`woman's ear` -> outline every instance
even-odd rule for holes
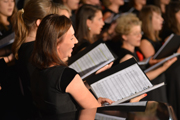
[[[41,22],[41,20],[39,19],[37,20],[36,21],[36,25],[38,28]]]
[[[122,35],[123,40],[127,40],[127,36],[126,35]]]
[[[61,46],[57,45],[57,53],[59,56],[59,51],[60,47]]]
[[[87,18],[86,23],[88,28],[92,27],[91,26],[92,21],[88,19]]]

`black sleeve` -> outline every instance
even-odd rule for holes
[[[7,68],[7,65],[5,61],[3,60],[5,59],[0,59],[0,62],[1,68]]]
[[[78,74],[76,71],[70,68],[65,68],[65,69],[62,75],[60,85],[62,91],[65,92],[66,88],[73,79],[74,78],[76,74]]]
[[[1,79],[0,77],[0,81],[1,83],[3,79],[4,80],[6,77],[8,67],[5,61],[3,60],[5,59],[0,59],[0,73]]]

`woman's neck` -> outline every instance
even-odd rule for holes
[[[8,17],[1,14],[0,13],[0,18],[3,24],[6,26],[10,25],[9,20],[8,22]]]
[[[152,39],[156,40],[159,34],[159,31],[155,30],[153,36],[154,38]]]
[[[25,43],[28,42],[35,41],[36,37],[36,32],[38,31],[35,30],[33,31],[31,31],[26,38]]]
[[[120,6],[116,4],[112,4],[107,8],[109,9],[116,13],[119,13],[119,10]]]
[[[128,50],[133,53],[135,52],[135,47],[131,45],[126,42],[123,42],[122,48],[124,48]]]
[[[95,41],[94,38],[95,40],[95,35],[90,32],[90,36],[89,41],[91,44]]]
[[[134,6],[136,10],[141,11],[141,10],[143,6],[142,4],[137,4]]]
[[[167,5],[164,4],[160,4],[161,9],[162,13],[165,13],[166,9],[165,11],[165,6]]]
[[[65,3],[63,4],[68,8],[70,13],[72,13],[72,9]]]

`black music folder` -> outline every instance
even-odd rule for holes
[[[171,55],[177,51],[177,50],[180,46],[180,35],[171,34],[164,44],[162,46],[156,53],[153,58],[155,59],[159,59],[167,57]]]
[[[95,42],[95,43],[91,45],[84,50],[75,55],[71,58],[70,57],[69,63],[69,67],[77,71],[80,75],[82,79],[86,78],[87,77],[95,72],[106,65],[115,60],[116,56],[112,53],[106,45],[105,43]]]
[[[165,63],[167,61],[171,59],[180,55],[179,53],[175,53],[167,57],[161,61],[157,63],[145,70],[143,71],[146,73],[155,69],[159,67]]]
[[[136,102],[130,103],[131,102],[126,103],[122,103],[114,105],[110,105],[99,107],[98,106],[98,111],[101,110],[101,111],[104,110],[115,110],[126,111],[130,112],[134,111],[138,112],[136,111],[140,112],[141,110],[141,112],[145,111],[146,107],[148,102],[146,101],[138,101],[140,102]]]
[[[14,42],[15,34],[14,32],[5,37],[0,40],[0,48],[2,48]]]
[[[140,68],[138,64],[134,58],[132,58],[128,60],[117,65],[116,66],[105,71],[96,75],[90,77],[86,79],[87,83],[89,84],[92,91],[97,98],[101,97],[108,98],[114,101],[116,101],[111,105],[115,105],[124,102],[140,95],[144,93],[148,92],[152,90],[160,87],[164,85],[164,82],[161,83],[153,86],[150,81],[146,75]]]

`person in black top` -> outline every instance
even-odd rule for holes
[[[115,29],[118,35],[119,35],[122,42],[122,46],[120,46],[118,53],[118,57],[117,62],[122,62],[133,57],[138,61],[139,61],[139,57],[135,49],[135,47],[136,47],[140,46],[141,42],[141,36],[142,38],[141,31],[141,22],[134,14],[130,13],[128,14],[122,15],[121,17],[117,19],[117,25]],[[157,68],[157,69],[147,72],[146,74],[153,84],[156,84],[161,82],[165,82],[165,80],[163,76],[161,74],[173,64],[177,59],[178,58],[173,58],[173,59],[163,64],[163,66]],[[146,99],[153,100],[157,100],[165,102],[167,102],[166,93],[165,87],[163,87],[158,90],[152,91],[153,94],[151,94],[146,97]],[[153,93],[157,93],[156,95]]]
[[[172,0],[154,0],[154,5],[155,5],[160,8],[160,9],[162,13],[162,14],[163,19],[166,13],[166,7],[170,2]]]
[[[5,37],[9,35],[14,32],[13,27],[13,25],[15,22],[16,15],[17,9],[15,4],[15,0],[7,1],[1,0],[0,3],[0,41]],[[11,61],[12,57],[12,55],[8,56],[10,54],[11,52],[11,45],[7,46],[6,46],[0,49],[0,57],[2,57],[3,55],[4,58],[4,61],[7,63]],[[3,45],[1,44],[0,46],[2,47]],[[5,56],[6,56],[8,57],[4,57]]]
[[[115,33],[114,30],[116,24],[116,20],[122,13],[121,9],[119,8],[124,5],[124,0],[102,0],[102,4],[105,8],[103,10],[103,19],[105,24],[102,30],[102,34],[101,32],[104,41],[111,40],[113,37]]]
[[[86,87],[83,82],[78,73],[74,70],[68,67],[66,62],[71,55],[72,51],[74,47],[78,42],[74,34],[74,30],[71,22],[68,18],[64,16],[52,15],[47,15],[41,22],[38,28],[36,38],[34,50],[32,56],[32,62],[36,69],[32,75],[31,84],[33,98],[36,104],[41,112],[43,116],[48,115],[56,115],[77,110],[79,106],[83,108],[93,108],[100,107],[102,103],[107,102],[111,104],[112,102],[111,100],[104,98],[98,98],[98,102],[95,98]]]
[[[3,1],[0,1],[0,39],[1,39],[6,36],[13,32],[12,29],[12,25],[15,19],[15,15],[17,11],[17,9],[15,5],[15,0],[7,1],[9,2],[5,1],[1,0]]]
[[[30,85],[30,77],[35,68],[30,62],[30,57],[32,53],[34,47],[34,43],[36,35],[37,29],[42,19],[47,15],[51,13],[58,14],[65,14],[64,12],[66,11],[66,15],[67,14],[69,14],[67,8],[65,8],[59,4],[55,3],[50,0],[45,0],[47,1],[41,0],[31,0],[25,5],[24,9],[18,11],[16,21],[15,28],[16,26],[15,33],[15,40],[12,47],[12,50],[16,60],[16,66],[19,77],[22,84],[23,92],[24,93],[23,96],[24,97],[27,104],[27,105],[26,109],[30,111],[28,113],[30,117],[34,114],[34,110],[32,108],[33,105],[31,92]]]
[[[172,1],[174,2],[170,2],[169,5],[167,5],[165,17],[165,25],[163,26],[162,35],[161,35],[164,39],[168,39],[166,38],[168,37],[173,33],[179,35],[180,35],[180,16],[179,18],[180,14],[180,1]]]
[[[80,0],[53,0],[56,2],[64,5],[69,9],[71,14],[70,18],[73,24],[73,27],[76,28],[75,19],[76,21],[76,11],[78,10],[79,6],[79,4]]]
[[[103,10],[103,17],[105,24],[105,26],[103,27],[107,28],[105,27],[109,28],[109,27],[114,20],[118,18],[117,17],[121,14],[120,7],[120,6],[124,5],[124,0],[112,0],[114,1],[106,0],[102,0],[102,4],[105,6],[105,10]]]
[[[141,31],[141,22],[134,14],[130,13],[123,15],[117,19],[117,23],[118,23],[115,29],[116,33],[118,34],[121,41],[122,41],[122,45],[117,53],[118,57],[117,63],[118,62],[122,62],[133,57],[138,61],[140,60],[140,57],[138,55],[136,49],[135,51],[135,47],[139,47],[141,43],[141,36],[142,38]],[[157,77],[157,76],[165,71],[174,61],[173,59],[171,62],[167,62],[163,65],[165,66],[160,67],[157,69],[154,70],[157,72],[148,72],[147,75],[148,76],[150,80],[152,80]],[[143,60],[142,58],[141,60]]]
[[[142,39],[140,47],[139,47],[145,57],[146,58],[147,58],[154,55],[161,46],[162,45],[159,36],[159,32],[162,28],[163,22],[163,18],[161,16],[161,12],[159,8],[155,6],[151,5],[146,5],[148,6],[143,7],[139,14],[139,17],[142,22],[142,30],[144,34],[143,35],[143,39]]]
[[[180,119],[180,105],[179,100],[180,102],[180,95],[179,97],[180,91],[180,73],[179,75],[180,67],[180,57],[178,57],[178,59],[165,73],[167,80],[167,92],[169,104],[172,105],[173,108],[176,114],[178,119]],[[163,38],[166,39],[172,34],[180,35],[180,1],[174,1],[170,2],[168,6],[167,5],[165,20],[165,26],[162,32]]]
[[[130,0],[129,2],[130,10],[129,8],[128,12],[131,12],[137,15],[138,17],[139,15],[139,13],[143,7],[144,6],[146,5],[146,0]]]
[[[2,0],[0,2],[0,41],[5,37],[11,34],[12,32],[13,34],[13,23],[14,25],[17,9],[15,4],[15,0],[8,1]],[[2,47],[2,46],[4,47],[0,49],[0,77],[1,75],[0,84],[0,91],[1,89],[1,82],[5,80],[6,79],[11,79],[7,77],[10,76],[10,72],[14,72],[12,71],[8,71],[10,67],[7,66],[8,63],[12,61],[13,55],[11,53],[11,45],[5,46],[1,44],[0,46]],[[13,67],[12,65],[11,67]]]
[[[79,42],[75,47],[73,53],[73,55],[77,53],[83,49],[96,41],[97,41],[97,35],[99,35],[104,24],[104,23],[102,19],[103,16],[102,15],[101,8],[99,6],[95,6],[86,4],[87,5],[82,5],[79,9],[77,13],[76,20],[76,27],[75,32],[76,30],[76,36],[79,41]]]
[[[67,8],[62,5],[55,3],[50,0],[45,1],[41,0],[34,0],[30,1],[25,5],[24,9],[18,11],[17,16],[16,24],[15,36],[15,40],[12,47],[13,54],[15,55],[16,60],[17,60],[23,65],[27,66],[28,63],[29,65],[29,59],[33,49],[33,46],[35,39],[37,28],[39,25],[41,20],[47,15],[51,13],[62,15],[67,15],[68,18],[69,16],[69,12]],[[34,71],[31,69],[32,70],[27,70],[30,72]],[[34,11],[37,11],[35,15]],[[31,6],[34,6],[32,9]],[[29,18],[33,18],[34,19],[29,19]]]
[[[151,34],[154,33],[146,30],[148,30],[147,28],[151,28],[151,26],[148,27],[148,23],[151,23],[154,28],[158,28],[160,29],[156,29],[156,34],[155,33],[154,35],[154,42],[158,44],[154,45],[153,46],[152,42],[147,42],[149,41],[146,39],[147,40],[142,40],[142,44],[144,42],[140,48],[143,53],[146,56],[144,57],[149,57],[155,54],[160,47],[158,39],[159,31],[162,27],[162,18],[160,14],[160,10],[158,10],[160,15],[156,16],[157,21],[156,24],[153,25],[153,20],[152,18],[151,22],[146,21],[151,17],[146,16],[150,13],[156,15],[158,14],[154,14],[155,12],[155,7],[150,7],[150,6],[146,8],[143,8],[140,14],[141,14],[141,17],[140,17],[143,23],[144,27],[143,31],[147,33],[144,35],[150,39],[148,40],[151,41],[153,40],[153,38],[150,37],[150,32]],[[179,63],[179,56],[178,59],[165,73],[166,80],[167,84],[167,88],[168,102],[174,106],[176,113],[180,114],[178,109],[180,108],[179,102],[178,102],[180,98],[179,99],[177,95],[174,94],[179,94],[179,87],[180,83],[178,82],[180,79],[179,73],[178,71],[180,70]],[[178,26],[178,24],[176,24],[176,21],[171,22],[166,20],[165,23],[172,24],[173,22],[174,26]],[[176,7],[176,2],[174,5],[170,5],[172,10],[175,8],[179,9],[180,8]],[[173,15],[175,13],[176,15],[175,11],[171,12],[168,12],[169,15]],[[171,17],[167,19],[172,19],[176,17],[174,16],[175,17],[170,16],[172,17],[168,16]],[[149,32],[149,37],[148,36],[147,32],[148,34]],[[175,28],[177,27],[173,27],[171,28]],[[178,52],[180,51],[178,50],[177,50]],[[172,30],[174,29],[169,29]],[[178,116],[179,117],[180,119],[180,116]],[[144,23],[143,21],[144,19]],[[149,45],[147,44],[149,43]],[[177,5],[178,7],[178,4]],[[153,19],[153,16],[152,17]],[[146,26],[146,29],[145,27]]]

